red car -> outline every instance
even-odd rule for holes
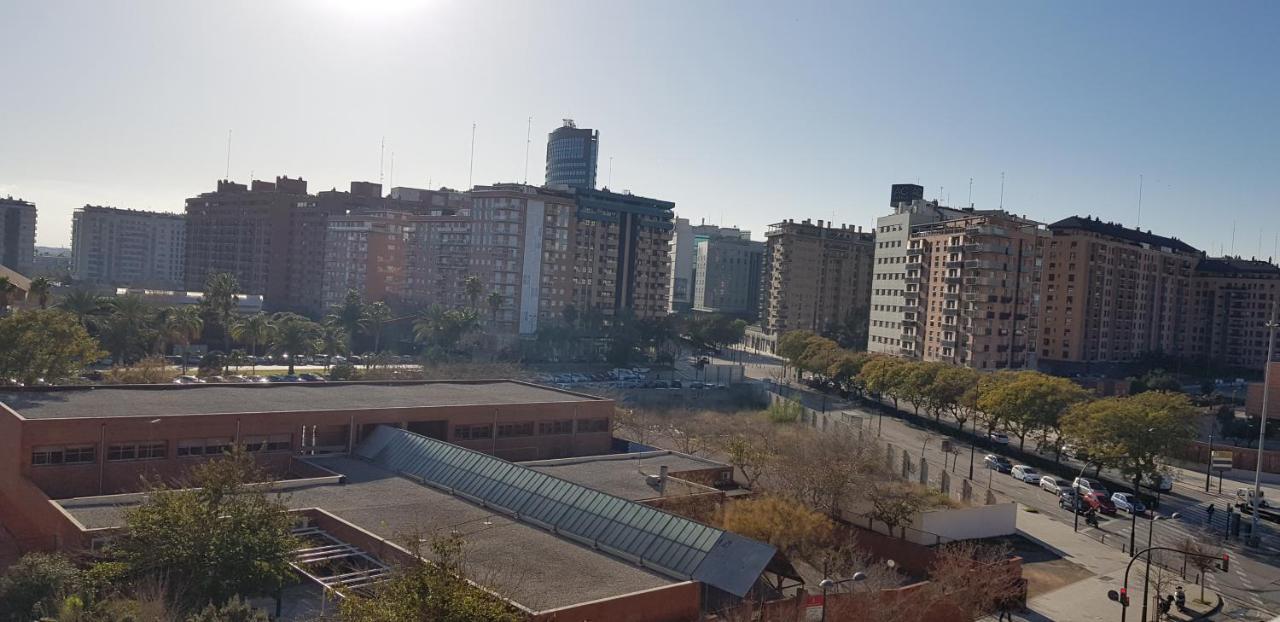
[[[1084,496],[1084,500],[1088,507],[1096,510],[1100,513],[1109,515],[1116,514],[1117,510],[1113,502],[1102,493],[1091,493]]]

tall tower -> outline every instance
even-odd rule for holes
[[[563,126],[549,133],[547,147],[545,185],[550,186],[560,185],[583,189],[594,189],[596,185],[599,131],[583,128],[578,128],[572,119],[565,119]]]

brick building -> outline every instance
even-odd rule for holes
[[[1265,324],[1270,320],[1274,305],[1280,304],[1280,267],[1265,261],[1228,257],[1206,258],[1196,262],[1192,276],[1187,311],[1192,317],[1187,323],[1186,350],[1189,356],[1227,366],[1256,370],[1263,369],[1266,358],[1268,336]]]
[[[636,318],[663,317],[669,310],[671,257],[670,248],[674,225],[674,203],[606,190],[579,189],[575,191],[577,210],[570,247],[574,264],[572,302],[581,311],[594,307],[607,319],[627,308]]]
[[[326,221],[326,233],[323,244],[322,294],[317,308],[322,310],[340,304],[349,290],[357,291],[365,301],[398,300],[404,287],[408,222],[411,217],[407,212],[384,210],[369,211],[329,216]]]
[[[858,313],[867,313],[871,296],[875,233],[861,231],[861,227],[834,227],[831,223],[787,220],[770,226],[766,234],[766,248],[761,299],[761,328],[766,334],[775,335],[801,329],[822,332]]]

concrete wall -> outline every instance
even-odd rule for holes
[[[944,537],[944,541],[986,538],[1009,535],[1016,532],[1017,507],[1016,502],[954,509],[945,509],[921,513],[914,522],[913,527],[922,531]],[[934,544],[931,540],[920,544]]]
[[[1280,418],[1280,362],[1273,362],[1271,366],[1269,399],[1267,416],[1269,420]],[[1247,416],[1256,417],[1262,412],[1263,382],[1255,382],[1247,385],[1246,405],[1245,409]]]
[[[584,603],[558,609],[539,612],[532,617],[533,622],[692,622],[699,619],[701,583],[691,581],[683,583],[661,587],[620,596],[614,598]]]

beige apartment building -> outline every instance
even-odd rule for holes
[[[975,211],[961,217],[913,228],[907,250],[901,354],[929,361],[939,361],[984,370],[1035,368],[1036,358],[1028,342],[1034,337],[1040,310],[1039,282],[1042,255],[1048,235],[1042,224],[1000,211]]]
[[[1187,324],[1187,349],[1190,356],[1228,366],[1262,371],[1266,360],[1268,333],[1265,325],[1272,317],[1273,308],[1280,300],[1280,267],[1265,261],[1230,257],[1206,258],[1197,263],[1192,274],[1192,283],[1188,307],[1193,319]]]
[[[674,203],[635,195],[604,190],[573,189],[577,205],[571,231],[571,251],[573,270],[571,301],[579,311],[595,309],[608,319],[626,311],[638,319],[666,316],[670,308],[671,248],[674,226]]]
[[[357,291],[365,301],[397,301],[404,287],[405,259],[408,223],[411,215],[405,212],[379,210],[328,217],[324,245],[323,282],[321,304],[326,309],[341,304],[348,291]]]
[[[761,328],[764,334],[774,336],[800,329],[821,332],[848,319],[854,313],[865,313],[870,302],[875,235],[858,227],[842,226],[835,228],[832,223],[787,220],[770,226],[767,232],[761,303]],[[771,349],[767,346],[756,346],[760,349]]]

